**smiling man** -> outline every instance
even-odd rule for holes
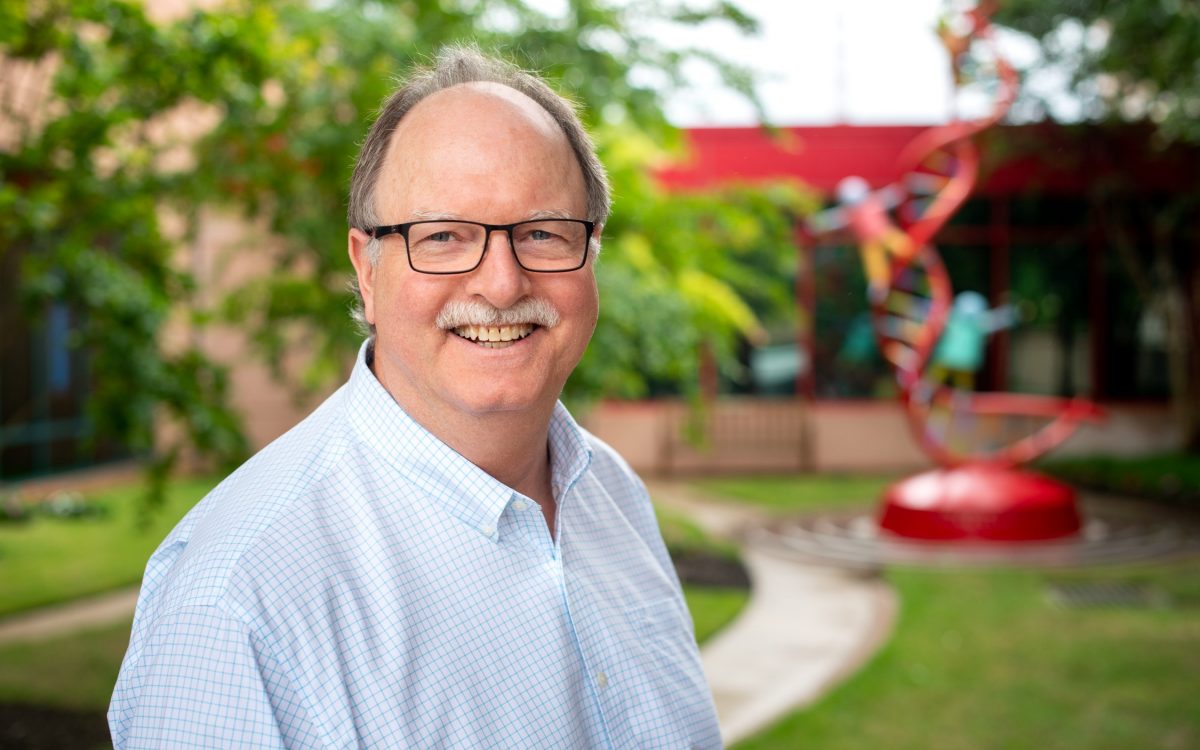
[[[363,145],[351,184],[349,250],[361,298],[360,318],[371,330],[348,383],[302,423],[256,456],[208,495],[165,540],[148,563],[130,642],[108,715],[115,745],[124,747],[710,748],[721,744],[688,614],[643,485],[616,453],[575,424],[557,397],[587,346],[599,315],[594,266],[609,205],[607,178],[572,107],[537,78],[470,50],[446,50],[387,100]]]

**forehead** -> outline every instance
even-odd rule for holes
[[[377,208],[391,220],[400,220],[399,212],[458,210],[452,203],[480,202],[484,193],[532,203],[526,210],[576,210],[563,202],[585,199],[582,172],[566,135],[548,112],[525,94],[496,83],[467,83],[437,92],[418,103],[400,122],[391,139],[377,194]],[[465,210],[474,210],[479,206],[461,206]],[[550,200],[555,205],[541,205]]]

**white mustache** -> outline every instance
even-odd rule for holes
[[[493,326],[531,324],[549,328],[559,324],[559,315],[551,304],[542,299],[526,297],[509,308],[501,309],[479,301],[453,301],[446,304],[437,316],[435,323],[440,329],[448,330],[468,325]]]

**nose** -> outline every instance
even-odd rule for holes
[[[494,230],[488,235],[483,258],[478,267],[468,275],[467,286],[468,293],[479,296],[495,307],[503,309],[511,306],[530,293],[532,284],[529,274],[519,264],[512,249],[508,235],[505,231]]]

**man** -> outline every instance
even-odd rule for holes
[[[556,397],[587,346],[599,313],[593,266],[610,200],[603,168],[571,107],[539,80],[472,51],[450,50],[388,99],[363,146],[351,185],[349,250],[362,300],[361,316],[372,330],[348,383],[308,418],[242,467],[204,499],[164,541],[147,566],[131,640],[108,715],[116,747],[327,747],[708,748],[721,743],[685,606],[643,485],[617,455],[576,425]]]

